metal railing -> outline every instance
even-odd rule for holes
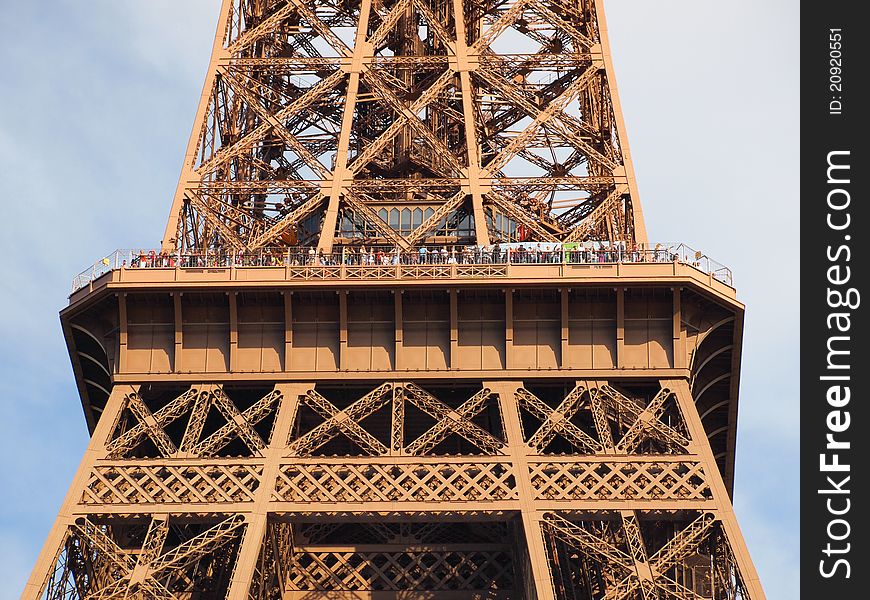
[[[74,277],[72,284],[72,293],[84,287],[104,274],[130,264],[129,260],[134,251],[130,250],[116,250],[95,263],[89,268]]]
[[[123,268],[138,269],[260,267],[352,267],[354,273],[363,268],[376,278],[382,272],[384,278],[396,277],[397,271],[389,267],[406,266],[422,267],[460,265],[474,266],[495,265],[591,265],[659,263],[678,263],[688,265],[732,287],[732,273],[730,269],[683,243],[656,244],[651,247],[628,249],[624,246],[593,243],[558,244],[554,243],[512,243],[485,247],[473,246],[423,246],[413,251],[401,251],[397,248],[374,246],[344,246],[331,253],[323,253],[311,248],[298,247],[263,249],[255,252],[166,254],[156,250],[116,250],[75,277],[72,283],[73,293],[108,272]],[[407,269],[402,272],[410,274],[416,271]],[[294,273],[308,272],[293,269]]]

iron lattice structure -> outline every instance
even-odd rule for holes
[[[477,2],[469,0],[334,1],[238,0],[225,2],[212,63],[164,239],[165,251],[198,252],[253,251],[277,246],[314,245],[330,253],[334,243],[384,244],[407,249],[426,243],[548,242],[595,240],[646,242],[621,116],[610,81],[605,31],[594,0]]]
[[[225,0],[212,62],[160,257],[114,267],[75,289],[60,316],[92,439],[22,597],[27,599],[274,600],[520,600],[760,600],[765,597],[731,507],[743,309],[730,285],[686,260],[632,259],[558,260],[503,260],[498,253],[463,254],[463,262],[415,259],[416,246],[599,240],[643,244],[646,240],[612,77],[600,1],[531,0],[486,4],[468,0],[305,4],[294,0]],[[394,247],[397,261],[320,261],[334,246]],[[293,245],[324,252],[300,261],[275,249]]]

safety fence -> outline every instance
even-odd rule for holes
[[[384,278],[396,278],[396,266],[417,266],[421,267],[455,265],[473,266],[518,264],[525,265],[587,265],[627,263],[677,263],[689,265],[732,287],[732,273],[730,269],[683,243],[658,244],[628,248],[621,244],[585,243],[551,243],[516,243],[487,246],[423,246],[412,251],[404,251],[394,247],[364,246],[342,246],[327,254],[312,247],[266,248],[251,252],[166,253],[158,250],[116,250],[73,278],[72,293],[84,287],[107,272],[123,268],[143,269],[191,268],[268,267],[352,267],[355,274],[360,266],[367,274],[366,278],[377,278],[381,272]],[[291,273],[307,273],[307,269],[291,269]],[[405,270],[410,276],[419,270]]]

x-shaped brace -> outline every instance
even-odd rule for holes
[[[342,411],[317,392],[311,389],[301,400],[326,420],[321,424],[299,438],[288,447],[292,455],[305,456],[330,441],[340,433],[345,435],[370,455],[388,455],[388,448],[359,425],[359,421],[369,416],[390,402],[394,384],[385,383],[358,400]]]
[[[176,600],[174,595],[160,583],[149,576],[148,565],[151,561],[151,549],[161,547],[165,538],[162,528],[153,521],[149,527],[141,557],[137,560],[130,554],[123,550],[97,525],[86,519],[80,519],[73,527],[80,538],[98,552],[100,557],[111,562],[121,577],[101,590],[93,597],[102,600],[109,600],[126,597],[130,591],[137,591],[146,600]]]
[[[562,436],[579,451],[588,454],[595,454],[602,453],[604,449],[601,443],[594,439],[569,420],[581,409],[586,388],[579,385],[564,399],[555,410],[524,388],[519,388],[516,392],[516,398],[519,405],[541,421],[541,425],[529,439],[527,444],[538,452],[542,452],[557,434]]]
[[[622,574],[609,585],[603,599],[610,600],[621,600],[634,597],[634,592],[639,589],[644,598],[657,598],[657,592],[664,592],[666,597],[684,600],[701,600],[700,596],[665,575],[667,571],[679,564],[695,550],[715,523],[715,517],[709,513],[703,513],[687,526],[651,557],[647,558],[636,519],[631,510],[622,515],[622,522],[628,548],[632,555],[626,553],[580,526],[557,515],[549,514],[544,520],[557,537],[598,561],[610,576]]]
[[[435,424],[417,439],[405,448],[407,454],[420,455],[430,452],[439,444],[452,434],[456,433],[480,449],[490,454],[501,454],[504,443],[470,420],[484,410],[488,401],[495,394],[487,388],[481,390],[454,410],[416,385],[410,383],[403,386],[403,395],[410,403],[438,420]]]
[[[666,401],[674,395],[669,389],[662,389],[646,407],[642,408],[609,386],[601,386],[598,391],[598,398],[607,406],[620,413],[630,416],[635,420],[616,445],[616,450],[620,453],[629,454],[635,451],[642,438],[642,434],[652,437],[669,446],[685,449],[691,443],[683,434],[660,420],[665,408]]]
[[[674,537],[661,549],[648,559],[648,565],[652,578],[652,587],[664,592],[670,597],[688,600],[697,600],[701,597],[663,574],[679,564],[694,551],[715,523],[715,518],[709,513],[703,513]],[[658,597],[648,590],[643,578],[634,579],[630,577],[622,580],[613,593],[609,592],[603,597],[608,600],[617,600],[624,597],[638,587],[643,589],[645,597]],[[630,538],[630,532],[626,529],[626,536]],[[617,594],[616,589],[624,590]]]
[[[127,407],[139,421],[135,426],[107,444],[106,448],[109,459],[122,457],[138,445],[146,437],[153,441],[163,457],[173,456],[178,450],[165,432],[164,428],[187,411],[197,398],[198,390],[192,388],[153,414],[138,394],[134,393],[128,395],[125,399]]]
[[[205,439],[193,446],[191,453],[197,456],[212,456],[223,448],[235,438],[240,438],[255,455],[260,455],[267,444],[253,427],[262,420],[275,409],[282,399],[281,391],[274,390],[241,413],[233,402],[225,395],[222,389],[216,388],[211,395],[209,404],[213,404],[228,422]]]

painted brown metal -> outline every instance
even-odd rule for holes
[[[225,0],[207,79],[163,241],[164,251],[253,250],[299,242],[330,252],[335,244],[386,244],[409,248],[424,242],[474,243],[602,239],[644,244],[646,237],[621,113],[614,87],[603,16],[595,0],[568,3],[525,0],[497,3],[452,0],[383,2],[320,3],[312,8],[302,2]],[[407,224],[390,222],[393,207],[414,214]]]
[[[289,599],[760,599],[765,598],[730,505],[743,311],[732,287],[685,259],[632,260],[511,262],[480,251],[461,260],[354,263],[343,253],[364,245],[410,251],[476,245],[596,240],[627,249],[647,243],[598,0],[478,2],[474,0],[327,1],[225,0],[209,72],[163,242],[162,263],[120,264],[76,287],[61,319],[92,439],[22,598]],[[312,248],[300,261],[290,260],[290,247]],[[257,264],[237,259],[259,251]]]

